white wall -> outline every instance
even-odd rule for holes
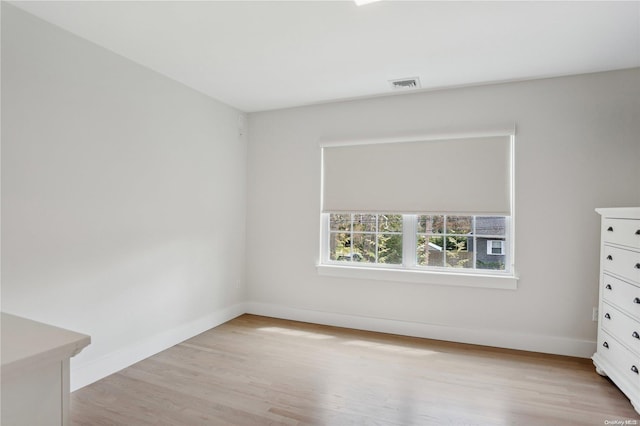
[[[592,307],[597,306],[599,219],[594,207],[640,205],[640,69],[507,84],[481,86],[336,103],[250,114],[251,136],[248,153],[247,278],[250,311],[277,316],[446,339],[556,353],[590,356],[595,348],[596,323],[592,322]],[[464,129],[516,122],[516,267],[520,278],[517,291],[350,279],[319,276],[315,268],[319,255],[320,152],[319,139],[377,137],[460,128]],[[345,171],[345,182],[367,179],[356,171]]]
[[[243,312],[240,303],[245,299],[244,268],[246,193],[246,139],[238,134],[238,111],[25,13],[2,2],[2,310],[91,335],[93,343],[72,361],[72,388],[78,387]]]

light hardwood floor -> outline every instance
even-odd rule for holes
[[[596,374],[591,360],[492,348],[344,329],[250,315],[243,315],[73,393],[71,397],[72,425],[306,425],[545,425],[605,425],[617,421],[640,425],[640,418],[622,393],[607,379]]]

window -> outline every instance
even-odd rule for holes
[[[515,288],[513,230],[513,179],[514,131],[504,129],[491,131],[442,136],[406,136],[397,140],[391,139],[322,142],[321,240],[319,273],[326,275],[458,285],[476,285],[495,288]]]
[[[488,240],[487,243],[487,254],[490,255],[504,255],[504,241],[502,240]]]
[[[327,264],[400,268],[421,271],[446,271],[463,270],[471,273],[478,272],[485,273],[489,271],[500,273],[510,273],[510,264],[505,247],[509,237],[509,216],[504,216],[385,214],[365,213],[332,213],[324,215],[324,220],[328,222],[325,226],[328,230],[325,258]]]

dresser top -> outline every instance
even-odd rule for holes
[[[90,343],[90,336],[8,314],[2,312],[1,317],[1,364],[3,377],[8,373],[17,373],[43,363],[62,360],[74,356]]]
[[[640,219],[640,207],[626,207],[622,208],[596,208],[595,211],[604,217],[614,218],[633,219]]]

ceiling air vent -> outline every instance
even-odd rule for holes
[[[389,80],[392,89],[396,90],[400,90],[417,89],[421,87],[420,82],[418,77],[413,77],[411,78],[406,78],[393,80]]]

